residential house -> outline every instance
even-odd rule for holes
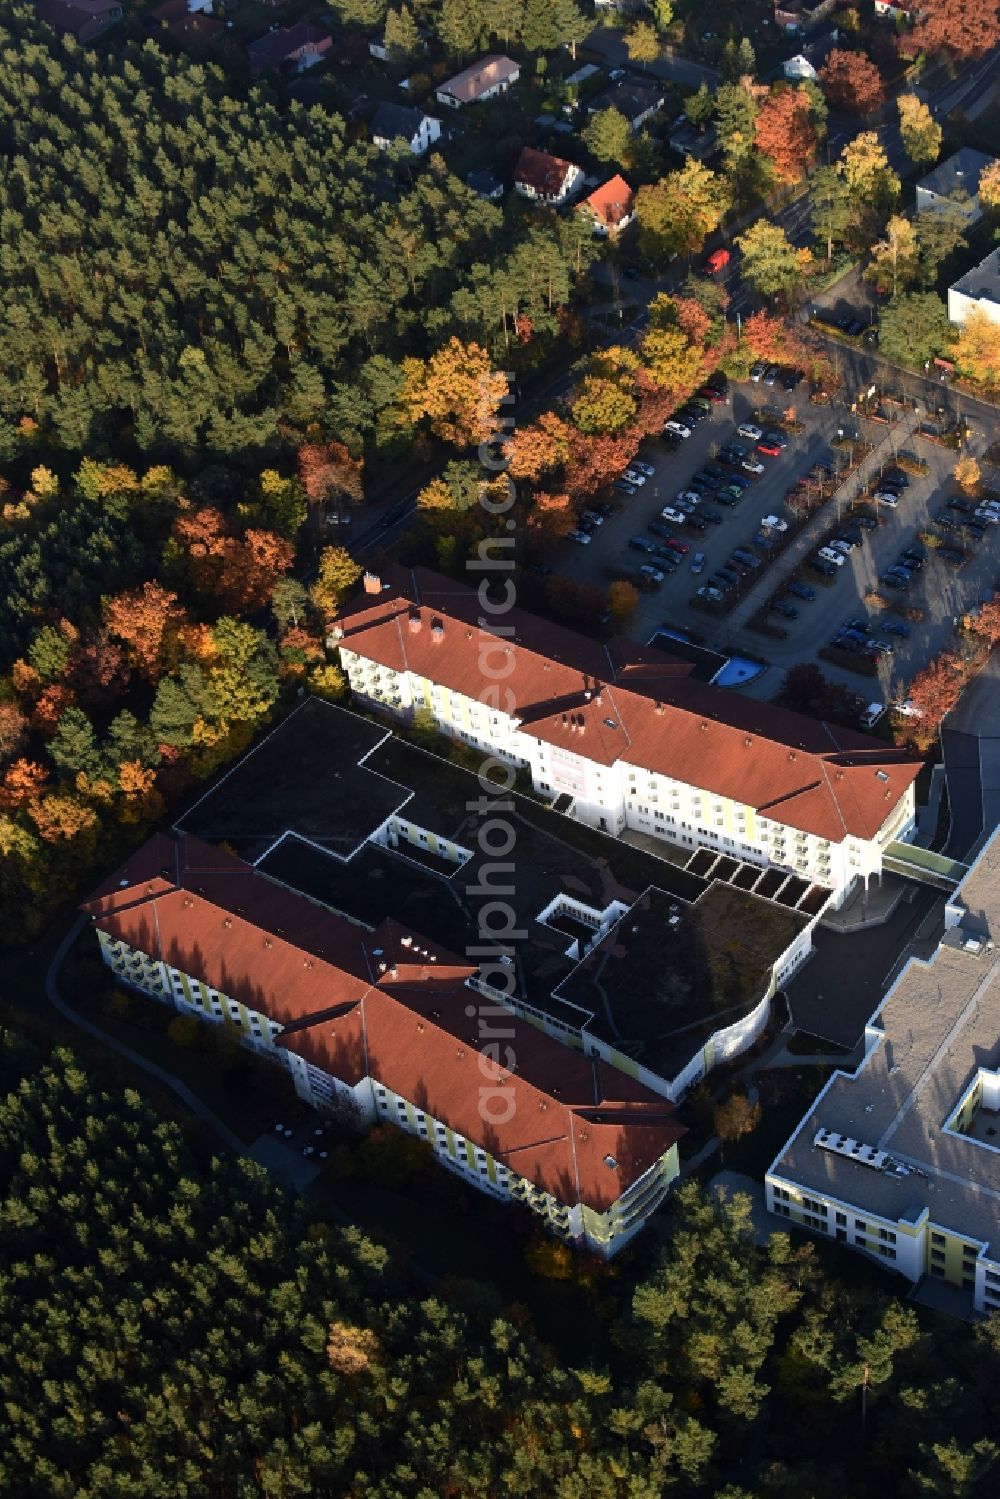
[[[596,96],[587,106],[587,114],[591,117],[612,107],[625,118],[632,133],[637,133],[664,105],[664,96],[656,84],[636,78],[630,78],[620,82]]]
[[[288,1070],[301,1097],[319,1110],[349,1115],[360,1125],[391,1124],[427,1142],[439,1163],[496,1200],[523,1203],[538,1215],[546,1229],[567,1241],[609,1258],[632,1239],[665,1196],[678,1171],[677,1142],[684,1132],[669,1101],[596,1056],[585,1056],[517,1016],[503,1011],[476,990],[477,963],[455,955],[389,917],[372,927],[351,921],[286,887],[237,858],[191,837],[158,834],[84,902],[105,961],[119,981],[180,1013],[208,1024],[228,1024],[242,1044]]]
[[[774,0],[774,19],[777,26],[789,31],[802,32],[813,28],[834,11],[838,0]]]
[[[682,156],[703,162],[709,159],[719,148],[718,132],[715,124],[695,125],[690,123],[682,116],[683,123],[671,129],[668,141],[670,148]]]
[[[320,62],[333,43],[329,32],[302,20],[289,27],[275,27],[263,37],[248,46],[247,50],[251,71],[256,72],[283,69],[302,72]]]
[[[378,104],[370,128],[372,143],[382,150],[386,150],[402,140],[413,155],[422,155],[441,135],[441,122],[434,117],[424,114],[421,110],[388,102]]]
[[[504,180],[493,168],[488,167],[470,172],[466,178],[466,183],[479,197],[491,201],[498,201],[502,199],[504,192]]]
[[[80,42],[90,41],[118,22],[123,14],[122,5],[116,0],[36,0],[36,14],[40,19],[59,31],[73,35]]]
[[[818,76],[817,69],[813,64],[802,52],[783,62],[782,69],[784,78],[793,81],[816,81]]]
[[[983,216],[978,196],[980,179],[984,170],[994,164],[995,159],[977,150],[964,147],[931,170],[916,186],[916,207],[918,212],[938,211],[958,205],[969,226],[975,223]]]
[[[948,317],[955,324],[963,324],[972,309],[977,308],[995,323],[1000,325],[1000,248],[994,250],[976,267],[966,273],[948,288]]]
[[[583,179],[584,175],[582,168],[552,155],[527,146],[521,152],[514,170],[514,191],[534,201],[556,206],[566,203]]]
[[[921,761],[870,737],[734,694],[693,678],[691,664],[645,647],[638,655],[623,641],[595,652],[580,638],[517,611],[512,639],[496,642],[510,669],[504,680],[514,708],[486,714],[479,703],[484,635],[476,591],[418,568],[366,579],[366,595],[337,620],[331,631],[354,694],[362,701],[407,719],[417,706],[430,708],[441,730],[530,772],[534,788],[592,827],[620,835],[628,828],[681,845],[706,847],[750,863],[786,870],[830,890],[839,905],[857,882],[880,877],[891,844],[911,836],[915,823],[914,785]]]
[[[908,21],[915,11],[915,5],[902,5],[893,3],[893,0],[874,0],[874,12],[876,18],[889,20],[895,23],[903,20]]]
[[[438,102],[450,108],[459,108],[495,97],[505,92],[518,80],[520,72],[519,65],[504,55],[489,55],[476,62],[438,87],[435,94]]]
[[[634,194],[622,175],[616,175],[578,204],[577,211],[591,218],[595,235],[614,238],[631,222],[634,216]]]
[[[910,957],[866,1026],[863,1059],[855,1071],[836,1070],[766,1174],[766,1207],[780,1218],[839,1242],[916,1282],[928,1276],[965,1292],[970,1309],[984,1314],[1000,1311],[1000,939],[1000,834],[995,832],[945,905],[944,932],[931,958]]]

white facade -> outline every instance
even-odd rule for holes
[[[379,133],[373,133],[372,140],[374,145],[383,150],[387,150],[395,143],[395,139],[405,139],[411,154],[418,156],[425,154],[432,144],[440,139],[442,130],[441,122],[432,116],[422,115],[418,129],[410,136],[392,138]]]
[[[563,205],[576,192],[584,177],[583,169],[571,163],[565,163],[565,173],[558,191],[554,193],[539,192],[533,184],[519,179],[515,176],[514,189],[518,194],[532,201],[554,206]]]
[[[607,767],[587,757],[585,735],[579,736],[578,749],[554,745],[533,735],[516,717],[411,673],[395,671],[357,654],[340,641],[341,663],[358,698],[402,716],[418,708],[430,710],[441,731],[530,771],[534,791],[553,798],[563,794],[572,798],[570,813],[576,820],[618,836],[628,828],[693,848],[703,846],[751,863],[776,867],[834,891],[838,905],[857,879],[881,875],[883,850],[893,840],[907,840],[915,827],[915,793],[911,784],[873,840],[848,836],[833,842],[759,814],[755,808],[703,788],[619,760]]]
[[[1000,250],[995,250],[975,268],[968,272],[948,289],[948,313],[950,321],[957,324],[964,323],[973,309],[983,312],[991,321],[1000,326]]]
[[[677,1148],[674,1144],[602,1214],[579,1203],[569,1206],[519,1174],[474,1143],[373,1078],[364,1077],[354,1086],[309,1063],[300,1053],[274,1045],[283,1027],[263,1014],[207,986],[202,981],[97,930],[102,959],[122,983],[189,1016],[211,1024],[230,1023],[244,1045],[289,1070],[298,1096],[321,1112],[332,1113],[347,1109],[361,1129],[380,1123],[392,1124],[428,1142],[438,1162],[483,1192],[500,1200],[524,1203],[540,1216],[548,1232],[609,1259],[634,1237],[663,1200],[679,1171]]]

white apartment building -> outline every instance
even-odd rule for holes
[[[995,833],[946,906],[946,930],[937,950],[928,961],[911,958],[867,1025],[864,1059],[854,1074],[836,1071],[766,1174],[767,1206],[775,1215],[873,1256],[915,1283],[927,1275],[966,1291],[976,1312],[1000,1311],[1000,1139],[1000,955],[994,941],[1000,930],[1000,834]]]
[[[534,789],[580,821],[618,836],[628,828],[684,846],[705,846],[749,862],[786,869],[830,889],[838,905],[858,879],[878,878],[887,846],[910,837],[915,825],[914,783],[920,764],[878,740],[805,718],[690,679],[688,663],[619,641],[604,648],[517,612],[513,637],[494,636],[479,626],[475,593],[420,569],[392,587],[371,579],[364,600],[334,624],[330,633],[356,698],[403,718],[425,709],[441,731],[529,771]],[[546,649],[545,635],[555,638],[555,650]]]
[[[85,903],[107,967],[128,987],[209,1024],[230,1024],[243,1045],[289,1069],[298,1095],[320,1110],[349,1113],[360,1127],[389,1123],[427,1141],[439,1162],[485,1193],[531,1207],[550,1233],[609,1258],[633,1238],[666,1194],[679,1169],[676,1143],[682,1133],[669,1103],[629,1075],[572,1050],[511,1014],[500,1051],[478,1029],[474,966],[387,920],[374,930],[346,919],[260,875],[244,862],[185,835],[177,841],[161,834],[152,839]]]

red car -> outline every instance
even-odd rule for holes
[[[707,399],[714,404],[723,403],[726,401],[726,395],[713,387],[709,386],[705,386],[698,390],[696,394],[700,398]]]
[[[781,449],[777,444],[764,440],[757,443],[756,450],[761,454],[772,457],[776,457],[780,455]]]
[[[691,550],[688,544],[675,538],[671,538],[666,541],[666,546],[675,552],[681,555],[685,555]]]
[[[715,275],[726,267],[730,261],[730,252],[723,248],[719,248],[708,257],[705,263],[704,270],[707,275]]]

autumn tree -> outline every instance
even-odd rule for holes
[[[178,603],[176,594],[151,581],[140,588],[106,598],[101,602],[104,621],[108,634],[124,643],[129,666],[154,683],[169,665],[176,631],[185,618],[185,612]]]
[[[302,445],[298,451],[299,475],[308,503],[318,509],[330,503],[346,502],[357,503],[363,498],[362,461],[353,457],[342,442],[310,442]]]
[[[563,466],[568,458],[570,427],[555,412],[545,411],[533,423],[517,427],[504,446],[504,455],[509,463],[509,472],[512,478],[536,482],[544,475]]]
[[[49,771],[41,763],[23,758],[18,758],[7,769],[0,784],[0,806],[7,810],[16,810],[24,806],[41,795],[50,781]]]
[[[490,358],[485,349],[474,343],[464,344],[453,337],[425,362],[411,358],[404,361],[404,385],[402,397],[409,419],[415,423],[426,421],[433,433],[443,441],[463,449],[485,441],[497,431],[497,417],[508,388],[506,376],[493,370]]]
[[[911,40],[913,46],[931,52],[945,51],[961,59],[974,59],[982,56],[1000,41],[1000,9],[995,0],[921,0]]]
[[[644,67],[649,63],[656,61],[660,53],[660,41],[654,26],[646,22],[639,21],[625,34],[625,43],[630,61],[643,63]]]
[[[1000,160],[990,162],[984,169],[979,180],[978,196],[980,203],[987,211],[994,212],[1000,211]]]
[[[781,226],[760,218],[737,240],[742,256],[744,278],[763,296],[786,294],[802,280],[807,271],[812,256],[807,249],[798,249],[790,240]]]
[[[970,455],[964,455],[957,460],[954,470],[954,478],[961,488],[970,493],[977,489],[982,478],[980,466],[976,459]]]
[[[10,700],[0,699],[0,765],[16,757],[27,739],[28,725],[26,717],[16,703]]]
[[[900,179],[892,169],[883,146],[876,132],[861,132],[846,144],[837,165],[837,169],[844,179],[853,201],[875,208],[883,208],[895,202],[900,193]]]
[[[929,106],[915,94],[899,95],[897,103],[902,141],[909,157],[916,165],[929,165],[937,160],[940,152],[943,135],[942,127],[937,123]]]
[[[872,261],[866,273],[881,291],[888,291],[894,300],[900,289],[911,284],[916,277],[918,269],[918,246],[916,229],[912,222],[901,215],[893,215],[888,221],[883,239],[872,246]]]
[[[582,433],[590,435],[616,435],[624,431],[631,423],[636,415],[637,405],[634,395],[619,381],[589,374],[584,379],[571,405],[574,423]]]
[[[931,661],[914,677],[906,696],[920,715],[913,722],[912,730],[915,743],[923,751],[935,741],[940,724],[946,715],[956,704],[965,684],[965,670],[960,658],[952,652],[945,651]]]
[[[717,1103],[713,1111],[713,1130],[723,1142],[734,1142],[755,1129],[761,1118],[761,1107],[759,1102],[752,1102],[746,1093],[735,1092]]]
[[[773,162],[778,176],[785,181],[795,181],[802,177],[814,158],[817,146],[817,136],[811,118],[809,97],[801,90],[786,88],[771,92],[760,105],[754,125],[756,147]]]
[[[349,595],[362,573],[362,569],[345,548],[336,546],[325,547],[320,556],[316,579],[310,590],[310,596],[315,607],[326,617],[332,616]]]
[[[956,366],[962,374],[991,392],[1000,387],[1000,342],[997,325],[985,310],[978,306],[971,309],[959,330],[955,347],[954,358]]]
[[[707,235],[717,228],[730,204],[728,191],[722,178],[691,157],[682,169],[669,174],[657,184],[640,187],[636,196],[636,212],[643,252],[655,259],[666,259],[675,254],[693,254],[700,249]]]
[[[638,603],[638,591],[632,584],[624,580],[611,582],[608,589],[608,606],[617,627],[623,627],[633,615]]]
[[[870,115],[880,107],[884,99],[884,87],[881,74],[877,66],[862,53],[833,48],[818,75],[819,82],[828,101],[836,109],[848,111],[861,116]]]

